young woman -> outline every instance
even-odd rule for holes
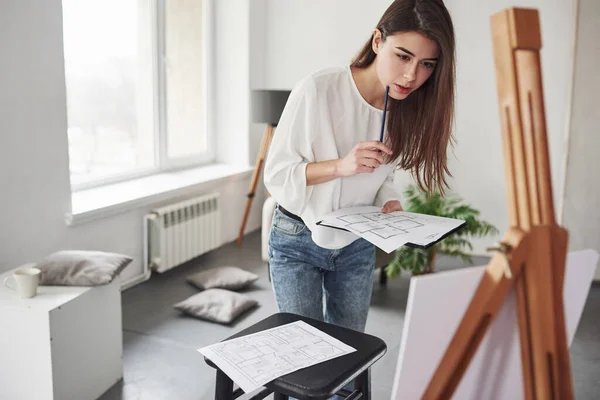
[[[319,71],[305,78],[295,86],[288,100],[272,142],[265,166],[264,179],[267,188],[278,204],[273,219],[269,242],[269,263],[276,301],[280,311],[294,313],[364,332],[370,302],[375,259],[375,246],[352,233],[315,225],[325,214],[341,208],[360,205],[379,205],[385,213],[403,209],[393,182],[394,171],[398,168],[409,170],[422,188],[444,190],[448,172],[446,152],[452,138],[451,129],[454,108],[455,52],[453,24],[442,0],[396,0],[386,10],[370,38],[350,66]],[[384,140],[379,142],[386,92],[389,87]]]

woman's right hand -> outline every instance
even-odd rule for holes
[[[362,173],[371,173],[382,164],[384,163],[384,157],[383,153],[392,154],[391,149],[380,141],[366,141],[364,142],[360,142],[344,157],[338,160],[337,161],[337,175],[341,177],[346,177]]]

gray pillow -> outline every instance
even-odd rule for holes
[[[237,267],[231,266],[225,266],[211,269],[193,274],[187,277],[187,282],[188,282],[200,289],[222,288],[223,289],[236,290],[244,288],[257,280],[259,276],[255,274]]]
[[[108,284],[132,261],[132,258],[121,254],[97,251],[75,250],[66,250],[53,253],[41,261],[36,267],[41,270],[40,279],[40,285],[73,286],[92,286]]]
[[[257,301],[243,294],[222,289],[209,289],[196,294],[174,305],[174,308],[188,315],[198,318],[223,324],[229,324],[235,320],[246,311],[259,305]]]

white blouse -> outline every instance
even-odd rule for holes
[[[264,179],[267,190],[282,207],[300,217],[311,231],[313,241],[322,248],[337,249],[348,245],[358,238],[354,233],[316,225],[325,214],[346,207],[362,205],[383,206],[388,200],[401,200],[392,180],[397,163],[382,165],[371,173],[362,173],[349,177],[337,178],[328,182],[310,186],[306,186],[306,167],[308,163],[339,159],[347,155],[358,142],[374,140],[379,140],[383,111],[371,106],[361,95],[353,79],[350,66],[319,71],[301,80],[292,90],[275,132],[265,163]]]

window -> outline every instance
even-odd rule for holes
[[[63,24],[69,148],[71,182],[74,190],[132,178],[170,169],[209,163],[214,160],[211,140],[207,127],[207,58],[209,0],[63,0]]]

